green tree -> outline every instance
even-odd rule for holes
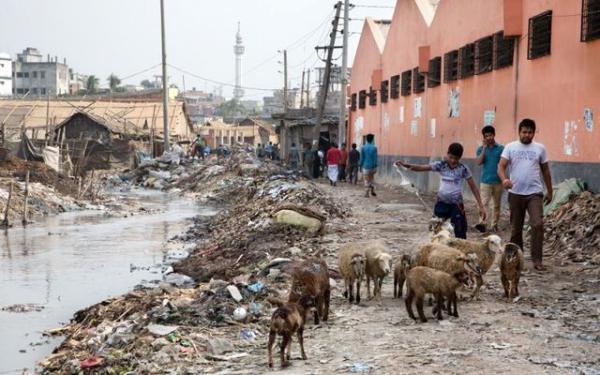
[[[90,75],[87,80],[86,85],[86,89],[88,93],[94,93],[97,91],[99,83],[99,79],[95,76],[94,75]]]
[[[245,109],[239,101],[235,99],[230,100],[225,102],[221,104],[218,108],[219,115],[226,117],[242,116],[246,114],[247,111]]]
[[[147,79],[146,79],[142,81],[141,80],[140,85],[145,88],[144,89],[148,90],[149,89],[153,89],[155,86],[152,82]]]
[[[116,91],[116,90],[121,83],[121,81],[115,74],[111,74],[107,79],[107,80],[109,84],[110,91],[112,92]]]

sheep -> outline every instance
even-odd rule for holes
[[[445,245],[456,249],[466,254],[476,254],[480,264],[482,273],[479,275],[475,275],[476,282],[476,286],[471,296],[479,300],[479,293],[480,289],[483,284],[483,275],[490,269],[494,262],[497,254],[502,252],[502,241],[500,237],[496,235],[491,235],[486,237],[483,242],[478,242],[455,238],[453,238],[443,241]]]
[[[519,246],[513,243],[507,243],[504,248],[504,252],[502,256],[500,264],[501,280],[505,292],[505,296],[509,302],[512,301],[514,296],[519,296],[518,286],[520,277],[524,264],[524,258],[523,253]]]
[[[282,336],[282,341],[280,347],[280,363],[282,368],[286,367],[290,364],[284,360],[284,354],[287,346],[287,360],[291,360],[291,349],[292,337],[296,332],[301,351],[301,355],[303,360],[307,359],[304,348],[303,341],[303,333],[305,320],[309,310],[315,307],[315,301],[314,297],[305,295],[299,298],[298,303],[285,302],[278,299],[269,297],[267,300],[272,304],[278,307],[272,314],[268,344],[268,366],[273,368],[272,351],[272,347],[277,335]]]
[[[316,302],[316,309],[314,313],[314,321],[316,325],[320,324],[320,318],[324,321],[328,321],[331,290],[329,280],[329,274],[327,265],[324,260],[306,260],[292,269],[292,285],[288,300],[290,302],[296,302],[304,295],[309,295],[314,297]]]
[[[436,235],[443,231],[447,233],[452,237],[454,237],[454,226],[446,219],[440,218],[435,216],[430,219],[429,224],[429,231]]]
[[[423,301],[425,293],[430,293],[434,295],[436,299],[436,308],[435,312],[438,320],[443,320],[442,307],[444,297],[448,298],[448,313],[458,318],[456,289],[462,285],[467,283],[469,279],[467,271],[463,270],[456,271],[451,274],[428,267],[416,266],[407,272],[406,280],[407,286],[407,294],[405,304],[408,315],[414,320],[416,320],[412,308],[412,303],[415,298],[416,300],[417,311],[421,322],[428,322],[423,311]],[[450,311],[452,306],[454,311]]]
[[[465,270],[479,275],[481,271],[477,256],[474,254],[465,254],[459,250],[447,246],[442,244],[437,244],[430,243],[422,246],[417,253],[414,265],[417,266],[423,266],[432,268],[452,274],[461,270]]]
[[[414,260],[411,256],[407,254],[403,254],[401,258],[397,261],[394,270],[394,298],[401,298],[403,291],[403,286],[406,278],[406,274],[412,267]]]
[[[365,248],[366,262],[367,297],[371,299],[370,286],[370,281],[372,278],[374,282],[373,297],[381,298],[381,290],[383,279],[386,276],[391,272],[392,264],[392,258],[387,251],[387,247],[382,240],[377,240],[372,242],[367,243]]]
[[[345,286],[344,297],[348,299],[350,303],[354,303],[354,293],[353,295],[354,284],[356,281],[356,304],[359,304],[361,299],[360,294],[360,286],[365,273],[366,261],[364,250],[356,244],[350,243],[341,248],[338,254],[338,263],[339,271],[345,282]]]

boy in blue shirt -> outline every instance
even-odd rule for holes
[[[429,171],[440,172],[441,178],[437,201],[434,208],[434,215],[444,219],[450,219],[454,227],[455,236],[458,238],[466,238],[467,230],[468,229],[462,194],[462,179],[466,180],[478,204],[480,217],[485,221],[487,215],[480,196],[479,190],[472,177],[470,170],[464,164],[459,163],[464,151],[462,144],[457,143],[452,143],[448,149],[446,160],[433,162],[428,165],[415,165],[406,163],[400,160],[396,161],[396,165],[403,166],[409,170],[418,172]]]
[[[501,205],[501,201],[503,190],[503,186],[497,171],[498,167],[504,147],[495,141],[495,128],[489,124],[482,129],[483,141],[482,145],[477,148],[476,154],[477,158],[476,161],[478,165],[482,166],[481,171],[480,187],[481,195],[484,207],[488,208],[490,201],[493,201],[493,209],[491,217],[490,230],[494,232],[498,230],[498,224],[500,216]],[[485,221],[480,221],[476,228],[484,233],[485,230]]]

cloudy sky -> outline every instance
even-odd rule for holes
[[[284,59],[276,52],[287,47],[290,71],[289,76],[294,86],[300,86],[302,68],[322,66],[315,53],[313,46],[326,44],[334,12],[334,0],[166,0],[166,12],[168,63],[179,69],[169,67],[170,80],[181,87],[184,74],[186,87],[212,91],[220,84],[206,81],[200,78],[231,84],[234,79],[234,62],[233,47],[238,20],[241,24],[246,52],[243,62],[243,86],[268,89],[282,87],[281,65],[277,62]],[[68,65],[77,72],[99,76],[104,86],[109,74],[114,73],[121,77],[130,77],[125,83],[137,84],[143,79],[160,73],[161,52],[160,45],[160,0],[2,0],[2,21],[0,25],[0,51],[15,56],[26,47],[37,47],[43,55],[58,56],[60,62],[66,56]],[[371,16],[377,19],[389,19],[393,13],[394,0],[355,0],[350,23],[351,63],[365,16]],[[260,99],[267,92],[258,90],[246,90],[246,99]],[[231,88],[223,85],[224,95],[231,96]]]

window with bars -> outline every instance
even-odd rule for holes
[[[382,103],[386,103],[388,102],[389,94],[389,80],[383,80],[381,83],[381,101]]]
[[[351,111],[356,111],[357,109],[357,104],[358,98],[356,93],[355,93],[351,95]]]
[[[375,106],[377,103],[377,91],[375,90],[371,87],[368,94],[369,100],[369,105],[371,106]]]
[[[505,38],[502,30],[494,35],[494,69],[500,69],[505,67],[512,66],[513,62],[514,52],[515,38],[511,37]]]
[[[411,94],[412,71],[410,70],[403,72],[401,76],[401,95],[403,96],[407,96]]]
[[[444,81],[445,83],[458,80],[458,57],[459,53],[457,49],[449,52],[444,55]]]
[[[396,75],[391,77],[390,82],[390,98],[395,99],[399,98],[400,94],[400,75]]]
[[[435,57],[429,61],[429,70],[428,75],[427,86],[430,88],[438,86],[441,84],[441,57]]]
[[[425,91],[425,75],[420,73],[418,67],[413,69],[413,92],[416,93],[421,93]]]
[[[583,0],[582,7],[582,20],[581,41],[586,42],[591,41],[596,39],[600,39],[600,0]]]
[[[475,72],[475,44],[470,43],[459,49],[459,58],[460,74],[460,78],[463,79],[473,76]]]
[[[481,74],[492,71],[493,67],[493,61],[494,39],[493,35],[491,36],[485,37],[475,42],[475,74]]]
[[[362,109],[366,108],[366,102],[367,94],[366,90],[361,90],[359,93],[359,108]]]
[[[547,11],[529,19],[528,44],[528,59],[530,60],[542,57],[551,54],[551,41],[552,19],[552,11]]]

